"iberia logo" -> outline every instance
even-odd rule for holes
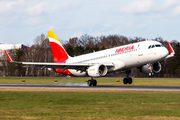
[[[134,49],[134,45],[130,46],[129,46],[116,49],[115,53],[123,52],[126,51]]]
[[[90,71],[94,71],[96,69],[90,69]]]

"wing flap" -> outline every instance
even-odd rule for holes
[[[21,64],[23,64],[23,65],[31,65],[31,66],[40,67],[40,68],[63,68],[63,69],[74,69],[79,67],[89,67],[89,66],[92,66],[98,63],[39,63],[39,62],[21,62]],[[114,66],[113,63],[101,63],[107,66],[107,67],[113,67]],[[20,63],[20,62],[17,62],[17,63]],[[16,63],[16,62],[15,62]]]

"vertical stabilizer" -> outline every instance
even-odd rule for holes
[[[49,41],[51,48],[54,60],[55,63],[65,63],[66,61],[69,57],[69,56],[65,50],[61,43],[58,39],[54,32],[51,30],[49,31],[47,31],[48,37],[49,37]]]

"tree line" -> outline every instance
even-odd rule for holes
[[[146,40],[145,38],[137,37],[132,38],[123,36],[121,35],[116,35],[100,36],[94,37],[86,34],[79,37],[80,38],[76,37],[71,38],[67,41],[60,40],[67,52],[71,57],[76,56],[97,51],[115,47]],[[49,42],[48,37],[43,34],[40,34],[42,35],[36,37],[33,44],[29,46],[17,49],[14,49],[8,50],[8,52],[13,60],[16,61],[37,62],[53,62],[53,58]],[[9,63],[6,56],[4,55],[2,62],[2,66],[0,70],[3,70],[5,75],[8,76],[16,76],[14,75],[21,76],[63,76],[59,74],[51,71],[52,70],[36,68],[35,66],[29,67],[23,66],[20,64],[13,64]],[[172,46],[175,52],[175,56],[166,60],[161,62],[162,68],[161,72],[158,74],[154,76],[157,77],[180,77],[180,43],[176,40],[172,40],[170,43]],[[141,73],[140,73],[138,69],[136,68],[135,67],[132,71],[131,76],[136,77],[147,77],[149,76]],[[168,49],[167,41],[160,37],[153,39],[160,42]],[[117,73],[112,73],[106,76],[125,76],[125,74],[121,72],[115,72]]]

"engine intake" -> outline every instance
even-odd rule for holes
[[[158,61],[157,63],[154,63],[153,66],[153,72],[155,73],[159,73],[161,70],[161,65]]]
[[[108,70],[106,66],[102,64],[96,64],[98,65],[94,65],[88,68],[87,71],[88,75],[91,77],[101,77],[106,75]]]
[[[158,61],[157,63],[154,63],[151,65],[148,64],[143,66],[139,68],[140,72],[145,73],[151,75],[155,73],[159,73],[161,70],[161,65]]]

